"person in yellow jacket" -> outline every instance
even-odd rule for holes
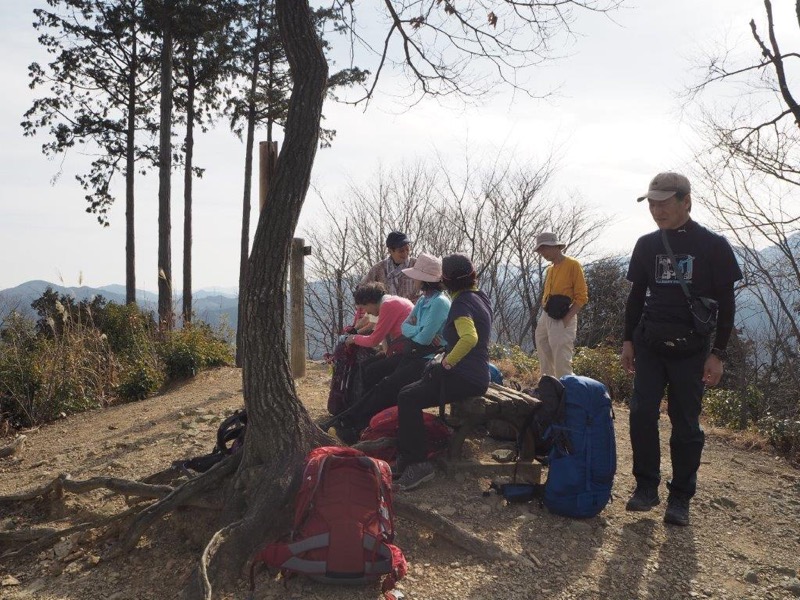
[[[572,372],[572,361],[577,330],[577,314],[589,300],[587,285],[581,264],[575,259],[562,253],[566,246],[553,232],[543,232],[537,236],[535,251],[552,264],[546,271],[542,302],[543,311],[538,320],[535,335],[536,346],[540,364],[541,375],[550,375],[559,378]]]

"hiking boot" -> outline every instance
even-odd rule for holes
[[[393,491],[398,492],[408,491],[414,489],[423,483],[432,480],[435,475],[435,470],[433,466],[430,462],[425,461],[417,463],[409,464],[404,470],[402,474],[392,485]]]
[[[657,488],[649,488],[637,486],[634,492],[628,501],[625,507],[626,511],[634,511],[641,512],[648,511],[660,503]]]
[[[391,465],[392,480],[395,481],[400,478],[400,477],[409,465],[401,456],[397,456],[396,460],[394,465]]]
[[[689,526],[689,499],[675,496],[670,496],[668,499],[667,506],[664,517],[664,522],[668,524],[683,526]]]

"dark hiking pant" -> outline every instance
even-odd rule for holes
[[[398,441],[398,453],[402,460],[408,464],[425,461],[427,456],[427,442],[422,410],[426,408],[438,406],[442,403],[454,403],[469,397],[483,395],[487,389],[487,385],[476,384],[442,369],[435,369],[432,373],[424,375],[422,379],[404,387],[398,397],[399,424]]]
[[[660,450],[658,421],[660,404],[666,389],[668,404],[668,414],[672,427],[670,442],[670,452],[672,465],[672,479],[666,484],[671,494],[688,499],[695,495],[697,477],[704,441],[704,433],[699,423],[704,385],[702,379],[707,350],[686,358],[667,358],[657,355],[642,342],[636,332],[634,336],[635,368],[634,389],[630,404],[630,435],[633,454],[633,472],[638,486],[656,489],[660,483]]]
[[[354,428],[362,430],[368,426],[371,418],[383,410],[397,404],[398,396],[403,387],[418,380],[422,374],[428,359],[419,357],[414,358],[396,355],[373,364],[366,369],[364,375],[365,392],[358,407],[354,411],[350,419]]]

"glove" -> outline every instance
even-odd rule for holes
[[[444,353],[439,353],[426,364],[422,374],[423,379],[430,379],[436,377],[440,377],[444,370],[442,363],[444,357]]]

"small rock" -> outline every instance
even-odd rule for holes
[[[64,568],[64,572],[66,573],[73,574],[78,573],[82,568],[81,564],[78,562],[71,562]]]
[[[733,509],[737,508],[737,503],[733,500],[727,497],[722,497],[716,498],[711,500],[711,504],[721,507],[729,509]]]
[[[455,507],[451,505],[447,505],[438,509],[439,514],[449,517],[455,515],[457,511]]]
[[[492,458],[497,462],[502,463],[506,463],[511,462],[514,458],[514,452],[511,450],[503,449],[499,449],[492,452]]]
[[[47,584],[46,579],[42,578],[37,578],[31,582],[26,585],[25,590],[27,593],[32,594],[41,590],[45,588]]]
[[[743,578],[745,582],[756,584],[759,580],[757,572],[749,568],[744,574]]]
[[[118,428],[118,426],[111,424],[113,425],[108,425],[108,429],[111,430],[117,430]]]
[[[788,591],[795,597],[800,597],[800,580],[795,577],[786,582],[783,587]]]
[[[787,576],[791,578],[796,577],[797,573],[795,569],[790,567],[780,566],[775,566],[775,571],[781,575]]]
[[[73,550],[74,545],[72,541],[68,538],[61,540],[53,546],[54,555],[56,559],[62,560],[70,554]]]
[[[4,587],[19,586],[21,582],[13,576],[9,575],[5,577],[0,582],[0,586]]]

